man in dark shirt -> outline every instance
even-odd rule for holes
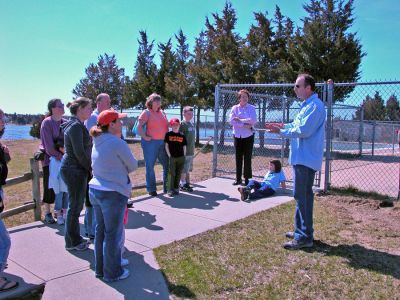
[[[186,149],[187,142],[185,136],[179,132],[180,125],[180,121],[176,118],[172,118],[170,121],[170,125],[172,130],[166,133],[164,141],[165,141],[165,147],[167,154],[169,158],[169,168],[167,188],[168,188],[168,196],[172,197],[179,194],[179,183],[181,175],[184,165],[185,161]]]

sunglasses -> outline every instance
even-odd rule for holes
[[[58,104],[54,106],[57,108],[64,108],[64,104]]]
[[[300,88],[302,86],[298,85],[295,85],[296,88]]]

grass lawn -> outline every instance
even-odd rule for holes
[[[8,146],[10,150],[11,158],[9,165],[9,174],[8,178],[17,177],[30,172],[30,167],[29,160],[38,148],[41,140],[2,140],[2,143]],[[19,206],[32,201],[32,187],[31,180],[17,185],[11,186],[4,185],[4,189],[6,197],[6,209],[10,209],[14,207]],[[201,153],[195,158],[193,172],[190,179],[194,182],[198,182],[211,177],[211,172],[212,164],[209,163],[212,161],[212,152],[207,151]],[[32,222],[34,222],[34,217],[33,210],[4,219],[5,223],[8,228]],[[139,185],[145,183],[145,168],[143,166],[129,175],[134,185]],[[137,160],[143,160],[143,152],[139,143],[128,144]],[[162,167],[156,164],[155,169],[157,180],[162,180]],[[147,193],[145,189],[141,189],[132,191],[131,197],[136,197]],[[157,190],[163,190],[160,185]],[[42,186],[40,191],[43,192]],[[196,151],[200,149],[197,147]]]
[[[154,251],[168,284],[170,292],[174,298],[219,299],[399,299],[400,293],[400,202],[392,209],[378,209],[378,202],[356,197],[336,194],[317,198],[314,211],[315,229],[315,246],[312,250],[291,251],[285,250],[280,246],[285,240],[284,233],[292,229],[294,201],[190,238],[160,247]]]

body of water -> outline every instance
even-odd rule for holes
[[[22,125],[6,124],[6,127],[5,132],[2,138],[2,139],[7,140],[19,140],[24,139],[33,140],[34,138],[29,134],[31,126],[32,125]]]
[[[5,132],[2,138],[4,140],[18,140],[25,139],[30,140],[35,139],[28,134],[32,125],[21,125],[7,124]],[[353,142],[333,141],[332,146],[334,150],[341,151],[358,150],[359,146],[358,142]],[[265,145],[282,145],[282,140],[275,134],[265,133]],[[200,128],[200,138],[204,139],[210,136],[214,136],[214,130],[211,128]],[[392,144],[380,143],[375,143],[375,149],[390,149],[394,146]],[[225,130],[226,142],[232,142],[232,130]],[[364,150],[372,150],[372,143],[364,142],[363,147]],[[259,140],[259,136],[257,132],[255,138],[255,143],[258,144]],[[126,136],[126,127],[123,127],[123,135]]]

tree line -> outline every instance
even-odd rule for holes
[[[121,108],[143,108],[147,96],[153,92],[158,93],[164,97],[163,107],[178,106],[182,109],[186,105],[197,105],[199,114],[201,109],[212,109],[214,105],[214,89],[217,83],[270,83],[293,82],[299,72],[307,72],[313,75],[317,81],[325,81],[330,78],[337,82],[356,81],[360,78],[360,65],[362,57],[366,55],[356,34],[350,30],[354,20],[353,14],[354,0],[311,0],[303,5],[305,15],[298,26],[276,6],[273,15],[269,16],[268,12],[254,12],[254,20],[245,36],[241,36],[236,30],[237,18],[236,11],[230,2],[226,2],[222,10],[206,17],[204,27],[195,39],[195,44],[192,50],[182,29],[166,41],[155,43],[144,30],[139,31],[139,47],[131,78],[126,74],[125,69],[118,66],[115,55],[106,53],[98,57],[97,63],[90,63],[85,70],[85,76],[77,83],[72,92],[76,96],[84,96],[94,99],[98,93],[105,91],[110,94],[114,106]],[[335,97],[340,102],[351,92],[351,87]],[[159,54],[160,63],[157,67],[154,57]]]
[[[400,109],[399,102],[396,95],[391,95],[385,103],[382,97],[378,91],[376,91],[373,97],[367,95],[362,104],[360,108],[357,109],[353,118],[355,120],[361,120],[361,112],[363,109],[363,119],[366,120],[391,121],[400,121]]]

